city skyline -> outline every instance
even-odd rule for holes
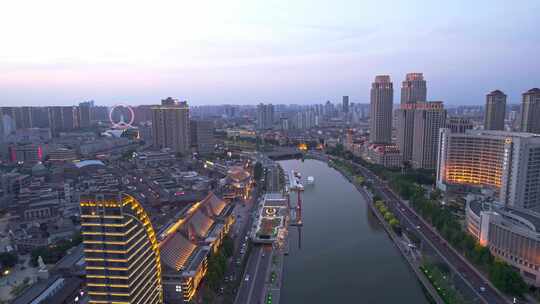
[[[91,98],[101,105],[111,105],[122,102],[133,104],[155,104],[164,96],[178,96],[194,105],[274,103],[279,104],[304,104],[323,103],[329,99],[337,103],[344,94],[350,96],[351,102],[369,103],[368,88],[374,75],[389,74],[392,78],[401,80],[408,72],[422,72],[426,76],[431,94],[451,105],[483,105],[487,93],[499,89],[507,93],[509,105],[519,103],[523,92],[539,85],[540,77],[537,73],[540,63],[532,59],[540,43],[535,32],[537,23],[534,13],[540,6],[538,2],[528,1],[517,6],[503,1],[482,1],[471,3],[456,1],[443,5],[422,1],[387,3],[341,1],[337,3],[313,2],[296,2],[252,3],[236,1],[221,4],[172,2],[148,6],[122,3],[108,4],[97,2],[83,6],[63,1],[45,4],[35,3],[32,10],[19,3],[11,3],[4,9],[0,23],[5,40],[0,66],[0,98],[2,106],[55,104],[68,106]],[[393,103],[398,102],[400,96],[397,91]],[[26,16],[24,24],[20,22],[22,13]]]

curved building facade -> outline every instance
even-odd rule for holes
[[[85,256],[87,285],[90,303],[145,303],[156,304],[163,303],[163,294],[161,280],[161,268],[160,253],[157,238],[149,217],[140,203],[133,197],[125,194],[111,195],[104,194],[93,197],[81,198],[80,206],[81,210],[81,223]]]
[[[482,246],[488,246],[491,253],[519,270],[522,276],[527,282],[536,286],[540,286],[540,218],[534,213],[527,211],[498,206],[490,202],[487,202],[482,198],[470,196],[467,201],[466,214],[466,223],[468,232],[476,238]]]

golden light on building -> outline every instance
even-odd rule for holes
[[[88,293],[90,297],[89,303],[145,303],[156,304],[163,303],[163,297],[161,279],[161,266],[160,253],[157,238],[149,217],[140,203],[130,195],[124,194],[116,195],[98,195],[92,198],[82,200],[80,204],[81,210],[81,223],[85,257]]]
[[[298,144],[298,149],[305,152],[306,151],[308,150],[308,147],[306,143],[302,143]]]

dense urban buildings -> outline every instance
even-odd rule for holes
[[[393,86],[389,75],[380,75],[376,76],[375,80],[372,84],[370,96],[371,104],[370,136],[370,142],[377,144],[391,144],[392,132]]]
[[[274,106],[271,104],[266,104],[260,103],[257,107],[257,128],[262,130],[267,129],[272,129],[273,127],[275,117],[274,116]]]
[[[504,122],[505,118],[506,104],[506,100],[507,96],[500,90],[496,90],[486,95],[486,102],[484,112],[484,130],[504,130],[505,128]]]
[[[424,102],[415,104],[414,117],[413,144],[412,159],[412,165],[414,168],[433,169],[436,167],[437,159],[437,149],[439,134],[439,129],[444,127],[446,119],[446,111],[442,102],[439,101],[435,102]]]
[[[190,125],[191,137],[191,144],[199,154],[208,154],[213,152],[215,144],[214,135],[214,122],[207,120],[192,120]]]
[[[540,89],[536,88],[533,88],[524,93],[523,93],[522,97],[520,122],[521,124],[520,130],[523,132],[540,133],[540,119],[538,119],[540,116]]]
[[[169,98],[162,100],[162,104],[152,108],[152,129],[153,147],[159,149],[168,148],[177,153],[187,154],[191,151],[190,140],[190,121],[189,108],[186,101],[181,102],[169,97]]]
[[[540,212],[540,184],[537,179],[540,172],[540,135],[528,133],[497,131],[469,130],[465,133],[453,133],[448,129],[441,129],[438,151],[437,178],[437,186],[443,190],[456,189],[494,189],[500,203],[513,208],[531,209]]]
[[[117,193],[115,194],[96,194],[92,196],[81,198],[81,227],[83,238],[86,269],[86,284],[90,298],[89,303],[163,303],[160,251],[156,233],[153,227],[148,214],[137,200],[133,196]]]

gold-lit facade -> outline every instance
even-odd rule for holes
[[[156,304],[163,303],[163,294],[161,280],[161,270],[160,251],[156,235],[148,215],[142,206],[134,197],[124,194],[116,195],[99,195],[89,198],[82,198],[80,203],[81,215],[81,222],[86,268],[87,287],[90,298],[89,303],[98,304],[102,303],[129,304]]]

